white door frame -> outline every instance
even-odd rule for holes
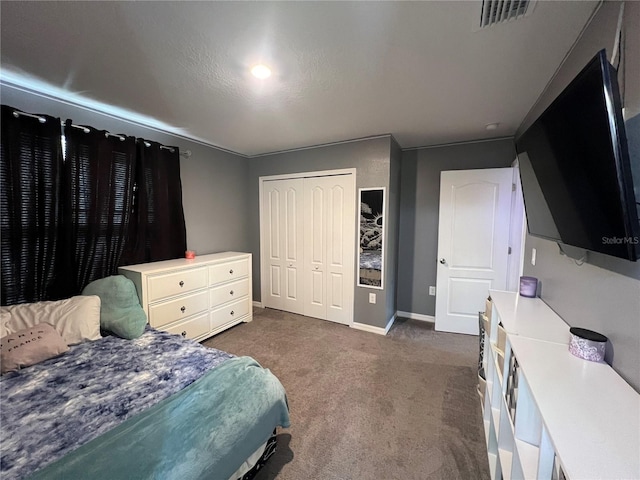
[[[260,285],[261,299],[260,304],[263,305],[263,300],[267,295],[267,280],[266,271],[264,263],[266,243],[264,237],[264,224],[265,220],[263,217],[263,190],[265,181],[281,180],[312,177],[317,177],[337,175],[352,175],[354,186],[354,195],[357,195],[356,168],[348,168],[346,169],[340,169],[316,171],[294,173],[264,176],[259,176],[259,218],[260,240]],[[353,220],[355,227],[355,232],[358,232],[359,204],[355,197],[356,213]],[[356,278],[356,262],[359,255],[354,255],[354,262],[352,266],[354,275],[354,281]],[[355,281],[352,287],[354,292],[352,310],[355,314]],[[359,236],[357,235],[352,239],[355,249]],[[353,323],[355,315],[353,314],[349,326]]]
[[[517,158],[511,165],[514,170],[511,213],[510,230],[510,243],[511,253],[508,258],[507,275],[507,291],[519,292],[519,278],[523,275],[523,271],[525,251],[525,244],[527,229],[522,190],[519,172],[519,164]]]

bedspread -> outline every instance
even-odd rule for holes
[[[23,477],[56,460],[191,384],[211,369],[233,357],[227,353],[202,346],[198,343],[148,328],[142,336],[134,340],[107,337],[75,346],[66,354],[20,371],[6,374],[0,380],[0,423],[2,430],[0,469],[3,480]]]
[[[289,415],[284,390],[279,380],[250,357],[237,357],[227,361],[184,389],[85,445],[35,474],[33,480],[58,478],[67,480],[84,479],[99,480],[134,479],[227,480],[246,458],[268,439],[276,426],[289,426]]]

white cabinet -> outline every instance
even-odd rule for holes
[[[241,322],[252,321],[251,254],[235,252],[225,252],[199,256],[194,259],[177,259],[123,267],[119,267],[119,273],[131,279],[134,283],[142,306],[152,327],[197,340],[204,339]]]
[[[541,300],[523,297],[511,292],[491,291],[492,304],[485,334],[484,365],[486,384],[483,406],[484,422],[490,469],[492,479],[640,479],[640,396],[608,364],[591,362],[573,356],[568,350],[569,326]],[[504,329],[504,341],[499,343],[499,325]]]

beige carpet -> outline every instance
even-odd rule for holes
[[[279,430],[277,452],[255,479],[301,480],[394,479],[481,479],[489,476],[479,400],[476,391],[477,337],[434,332],[432,323],[398,319],[387,336],[376,335],[329,322],[268,309],[254,309],[254,322],[239,325],[208,340],[203,344],[239,355],[249,355],[276,374],[286,389],[291,413],[291,428]]]

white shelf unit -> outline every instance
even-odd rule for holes
[[[539,298],[525,298],[514,292],[492,291],[489,326],[485,334],[484,367],[486,382],[484,402],[484,423],[491,479],[502,479],[640,479],[640,396],[608,364],[591,362],[573,356],[568,350],[569,326]],[[498,341],[498,325],[507,333],[503,343]],[[518,360],[510,381],[512,359]],[[509,401],[515,402],[515,408],[510,408]]]

